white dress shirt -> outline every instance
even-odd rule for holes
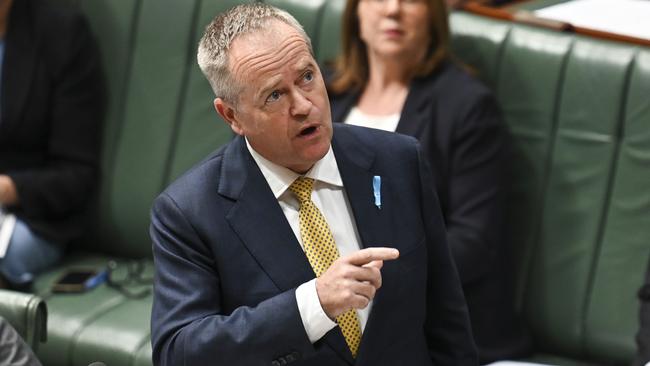
[[[359,237],[349,202],[346,195],[334,155],[330,145],[328,153],[312,167],[304,176],[315,180],[312,195],[312,200],[324,216],[332,232],[334,240],[342,257],[361,249]],[[300,175],[284,167],[278,165],[266,159],[256,152],[246,140],[248,149],[264,176],[278,202],[303,250],[304,246],[300,233],[299,213],[300,203],[293,193],[287,189]],[[337,324],[328,317],[323,310],[316,289],[314,279],[299,286],[296,291],[296,298],[302,321],[309,339],[313,343],[321,338]],[[362,333],[365,327],[372,304],[372,300],[367,307],[357,311]]]
[[[344,123],[359,126],[383,130],[391,132],[395,132],[399,122],[400,117],[400,113],[397,113],[389,115],[372,115],[362,112],[359,108],[355,106],[350,111],[345,119]]]

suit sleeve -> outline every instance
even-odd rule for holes
[[[418,152],[422,213],[427,242],[427,311],[425,325],[425,331],[430,355],[434,365],[478,365],[478,357],[472,334],[467,307],[456,268],[446,241],[446,233],[438,199],[434,190],[433,178],[429,167],[419,151]]]
[[[99,157],[104,100],[103,78],[98,50],[87,23],[81,14],[76,13],[68,18],[60,27],[56,36],[46,34],[44,42],[52,37],[48,59],[49,67],[53,70],[50,85],[41,85],[42,88],[52,88],[47,115],[48,121],[46,125],[48,129],[47,154],[43,165],[36,168],[11,171],[7,173],[15,183],[19,199],[19,206],[30,217],[61,217],[78,210],[85,205],[96,185],[98,175]]]
[[[154,364],[164,366],[187,365],[268,365],[276,358],[293,351],[305,355],[315,351],[305,332],[296,303],[295,288],[261,302],[254,307],[242,306],[229,313],[225,313],[220,292],[221,279],[211,251],[195,231],[186,216],[170,197],[163,194],[154,203],[150,233],[152,238],[155,267],[154,297],[152,313],[152,340]]]
[[[505,151],[505,133],[500,114],[495,101],[489,94],[483,94],[471,101],[466,112],[456,118],[449,159],[447,209],[446,219],[448,234],[448,243],[453,253],[463,286],[478,279],[493,266],[495,256],[499,254],[504,240],[503,225],[505,205],[504,201]]]

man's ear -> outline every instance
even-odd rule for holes
[[[237,116],[235,114],[235,110],[229,103],[225,101],[221,98],[215,98],[213,103],[216,111],[225,121],[229,125],[233,132],[239,135],[243,135],[243,130],[241,125],[238,120]]]

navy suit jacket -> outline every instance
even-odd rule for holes
[[[338,327],[334,328],[315,344],[311,344],[304,329],[295,298],[295,288],[314,278],[314,274],[274,195],[247,149],[244,138],[238,137],[185,174],[157,198],[153,207],[151,232],[156,270],[152,319],[153,362],[157,365],[301,365],[317,366],[358,365],[476,365],[477,358],[464,299],[455,267],[446,243],[444,226],[429,173],[420,156],[417,142],[409,137],[351,126],[336,125],[332,146],[363,246],[390,246],[400,250],[400,259],[385,262],[382,272],[383,285],[377,292],[355,363]],[[374,203],[372,180],[377,175],[382,177],[380,210]]]

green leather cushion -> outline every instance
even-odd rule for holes
[[[192,26],[193,38],[190,44],[194,46],[189,51],[191,56],[188,61],[186,92],[182,95],[178,126],[175,135],[175,143],[173,147],[168,172],[165,178],[165,183],[168,184],[205,157],[212,151],[224,144],[232,138],[233,134],[230,128],[217,113],[213,106],[214,95],[208,82],[203,75],[196,61],[196,47],[206,27],[217,14],[243,1],[234,0],[224,0],[220,1],[206,1],[200,2],[194,23]]]
[[[620,121],[621,105],[625,91],[626,69],[633,56],[632,47],[604,43],[583,38],[577,38],[568,56],[562,87],[559,91],[558,126],[552,151],[550,176],[544,199],[541,227],[527,295],[527,318],[544,348],[577,356],[583,354],[585,313],[591,284],[592,267],[598,253],[606,207]]]
[[[174,141],[187,77],[187,69],[195,57],[188,52],[196,45],[190,44],[198,1],[150,0],[127,2],[99,0],[82,3],[100,43],[108,82],[109,94],[108,118],[106,122],[103,151],[103,176],[98,211],[93,235],[85,243],[85,249],[93,248],[101,252],[130,257],[151,257],[151,252],[148,231],[149,211],[152,200],[165,186]]]
[[[150,239],[148,234],[149,212],[151,203],[165,185],[165,178],[175,135],[180,106],[186,79],[195,1],[157,0],[142,0],[137,15],[133,50],[124,97],[126,101],[124,113],[115,152],[115,160],[110,174],[109,187],[110,203],[104,212],[109,216],[101,218],[113,223],[113,242],[102,242],[102,249],[110,254],[134,257],[151,257]]]
[[[119,291],[104,284],[87,292],[79,294],[49,294],[51,286],[66,270],[76,268],[88,268],[105,269],[109,258],[101,256],[77,254],[66,259],[61,266],[39,277],[35,285],[35,291],[45,297],[50,311],[48,321],[48,341],[38,350],[37,355],[49,366],[81,365],[85,366],[94,361],[102,361],[109,365],[129,365],[136,364],[138,355],[143,352],[142,348],[149,347],[151,297],[150,293],[141,299],[132,299],[125,296]],[[149,260],[145,265],[145,271],[142,278],[151,278],[153,274],[153,263]],[[129,287],[133,292],[149,288],[151,284],[142,286],[136,285]],[[125,267],[119,265],[117,276],[124,276]]]
[[[108,247],[119,240],[112,217],[112,176],[115,154],[121,133],[122,121],[126,100],[124,96],[127,85],[128,72],[134,47],[133,40],[136,33],[134,29],[138,12],[139,1],[124,1],[95,0],[79,2],[89,21],[91,27],[100,47],[107,89],[107,102],[102,151],[102,167],[99,199],[96,205],[96,210],[92,222],[92,230],[82,242],[87,249],[91,247],[97,248]]]
[[[512,26],[512,23],[496,21],[491,19],[478,17],[464,12],[454,12],[450,14],[450,26],[453,35],[452,40],[452,50],[461,60],[474,68],[478,71],[478,77],[487,83],[489,86],[494,87],[498,78],[500,66],[501,52],[505,40],[508,36]]]
[[[322,13],[322,19],[320,23],[320,29],[317,34],[318,39],[316,53],[317,60],[322,66],[327,63],[333,61],[340,51],[342,16],[346,1],[344,0],[329,0],[326,3]]]
[[[45,303],[39,296],[6,290],[0,290],[0,316],[13,326],[20,335],[32,349],[37,350],[40,342],[45,342],[47,338],[47,308]]]
[[[636,55],[635,61],[631,69],[622,105],[625,109],[621,115],[623,121],[622,136],[614,168],[613,186],[604,225],[602,242],[596,266],[586,319],[586,344],[587,352],[594,357],[615,363],[627,363],[633,357],[636,348],[633,337],[639,327],[638,316],[639,301],[635,295],[643,280],[643,276],[650,252],[650,79],[650,50],[646,49]]]
[[[544,188],[548,178],[551,143],[556,130],[557,104],[559,92],[562,86],[564,65],[572,42],[572,37],[529,27],[514,27],[508,36],[500,56],[498,80],[496,86],[497,94],[511,137],[511,172],[508,205],[508,219],[509,243],[517,261],[517,309],[521,310],[527,287],[527,281],[540,222],[540,215]]]
[[[526,300],[526,317],[533,328],[538,346],[552,353],[616,363],[628,362],[634,347],[633,340],[637,319],[635,291],[640,284],[648,250],[649,205],[647,169],[650,145],[647,122],[649,118],[647,51],[642,51],[632,65],[636,47],[605,42],[484,18],[462,12],[451,14],[454,49],[461,59],[469,62],[494,87],[512,136],[514,163],[510,201],[510,227],[520,267],[519,304]]]

